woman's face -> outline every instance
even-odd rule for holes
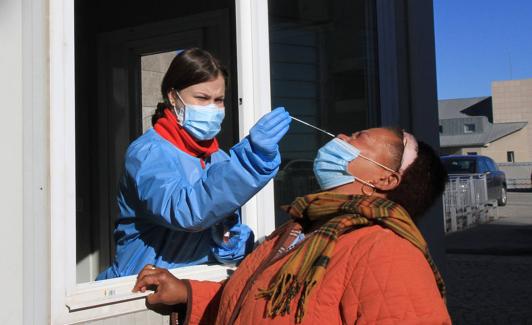
[[[185,103],[189,105],[198,105],[205,106],[211,104],[211,103],[215,105],[219,108],[224,108],[225,84],[225,80],[221,74],[217,78],[209,81],[192,85],[179,91],[179,94]],[[173,92],[169,92],[168,96],[172,101],[172,105],[177,104],[179,108],[183,105],[177,96]]]
[[[388,129],[380,128],[374,128],[353,133],[350,136],[341,134],[337,137],[347,142],[359,149],[361,154],[377,162],[395,170],[397,166],[393,166],[394,157],[390,155],[390,145],[397,144],[401,139],[394,133]],[[351,161],[348,166],[348,172],[356,177],[364,180],[371,181],[390,174],[390,172],[374,163],[362,158],[358,158]]]

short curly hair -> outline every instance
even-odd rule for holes
[[[426,211],[443,192],[448,179],[448,175],[439,157],[433,149],[427,144],[418,140],[418,156],[408,168],[404,171],[400,185],[386,195],[388,199],[397,203],[406,209],[412,218],[418,218]]]

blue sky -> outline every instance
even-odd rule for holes
[[[434,0],[434,8],[438,95],[439,99],[474,97],[491,95],[491,81],[498,80],[523,79],[532,78],[532,0]]]

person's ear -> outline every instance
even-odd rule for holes
[[[171,89],[173,90],[168,91],[167,95],[171,105],[177,108],[181,108],[185,105],[177,94],[177,92],[175,89]]]
[[[397,173],[393,173],[389,172],[390,173],[387,173],[377,180],[375,180],[372,182],[375,187],[380,191],[382,191],[386,192],[391,191],[398,187],[401,181],[401,175]]]
[[[177,100],[176,95],[174,90],[171,90],[167,92],[167,96],[172,106],[176,106]]]

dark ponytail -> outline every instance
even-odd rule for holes
[[[228,72],[210,52],[197,48],[190,48],[179,53],[172,61],[163,79],[161,86],[161,92],[164,102],[158,103],[155,112],[152,116],[152,125],[155,125],[158,119],[164,115],[164,110],[172,108],[167,93],[174,89],[178,91],[193,85],[215,79],[221,75],[224,79],[227,88],[228,81]]]
[[[152,125],[155,125],[159,118],[163,117],[164,115],[164,110],[168,108],[169,110],[171,107],[172,106],[168,104],[163,102],[159,102],[157,105],[157,107],[151,119],[152,123]]]

